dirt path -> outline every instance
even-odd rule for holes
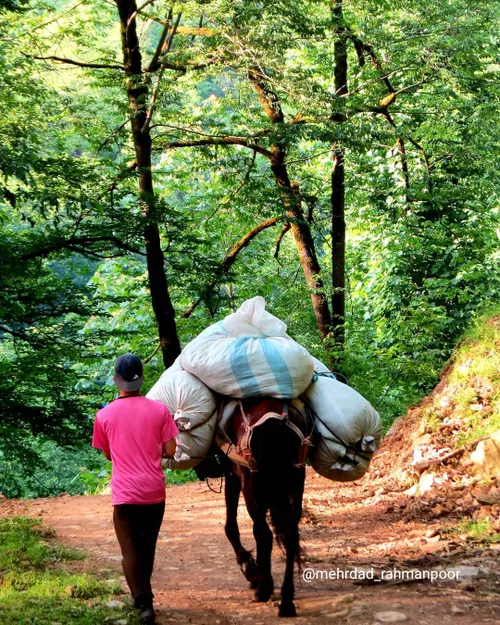
[[[500,567],[497,549],[466,542],[446,540],[446,535],[426,536],[447,523],[416,512],[405,494],[390,491],[376,479],[376,472],[370,477],[349,485],[334,484],[310,472],[307,479],[304,517],[300,531],[306,554],[305,568],[334,573],[357,569],[358,577],[378,571],[385,576],[397,566],[420,571],[459,566],[458,579],[445,581],[391,582],[356,585],[352,580],[318,579],[308,582],[296,579],[297,624],[322,623],[369,625],[381,622],[404,622],[423,625],[450,623],[500,623]],[[252,593],[236,565],[231,548],[224,535],[224,496],[210,492],[203,482],[168,488],[166,513],[159,540],[154,580],[159,624],[225,625],[229,624],[282,625],[275,604],[253,604]],[[108,496],[62,497],[29,501],[5,501],[0,504],[0,515],[15,514],[40,517],[55,528],[61,542],[84,549],[90,555],[81,565],[87,570],[110,570],[121,576],[120,557],[111,519],[111,504]],[[244,545],[254,545],[247,511],[240,506],[240,521]],[[280,550],[275,548],[273,559],[275,583],[279,587],[282,578],[283,560]],[[428,521],[414,521],[414,516]]]

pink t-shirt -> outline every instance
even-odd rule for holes
[[[165,500],[165,477],[161,466],[162,444],[174,438],[178,433],[178,429],[170,412],[164,404],[141,396],[128,396],[113,401],[98,412],[95,419],[92,446],[110,453],[113,462],[111,479],[112,505],[129,504],[150,504],[159,503]]]

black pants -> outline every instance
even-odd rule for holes
[[[163,518],[165,506],[165,502],[147,505],[125,504],[114,506],[113,520],[116,534],[120,545],[123,559],[123,569],[126,580],[137,607],[143,607],[152,604],[153,595],[150,581],[153,569],[157,538]]]

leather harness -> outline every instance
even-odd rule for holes
[[[217,431],[217,443],[223,453],[232,461],[247,467],[252,472],[258,471],[258,466],[253,456],[251,449],[251,440],[255,428],[261,425],[270,419],[284,420],[286,426],[288,427],[299,437],[300,443],[297,462],[293,466],[300,468],[305,466],[307,457],[311,443],[312,432],[306,436],[295,423],[292,422],[289,417],[289,408],[286,402],[283,406],[283,411],[281,414],[273,411],[266,413],[258,419],[255,423],[251,423],[244,409],[242,401],[240,399],[239,406],[243,420],[245,425],[245,429],[239,444],[234,444],[224,430],[220,426]]]

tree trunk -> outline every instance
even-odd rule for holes
[[[332,266],[332,325],[335,342],[338,346],[342,347],[344,343],[345,299],[345,250],[346,246],[345,201],[345,186],[344,182],[345,174],[342,148],[334,147],[332,178],[331,209]]]
[[[147,105],[148,87],[143,78],[142,60],[135,18],[137,7],[135,0],[117,0],[117,4],[121,23],[121,37],[125,72],[127,79],[126,87],[131,116],[131,126],[137,166],[140,200],[145,221],[144,234],[149,284],[153,309],[157,323],[162,352],[164,366],[169,367],[180,353],[180,344],[177,333],[174,309],[170,298],[157,219],[151,164],[151,138],[149,126],[145,124],[147,113]]]
[[[286,147],[279,139],[272,147],[270,156],[271,168],[277,185],[282,190],[286,212],[291,227],[306,283],[309,289],[314,312],[319,330],[323,339],[329,337],[331,333],[331,317],[327,298],[324,292],[324,287],[321,277],[321,269],[316,253],[314,241],[308,221],[305,219],[298,185],[290,180],[286,165]],[[284,117],[277,94],[268,86],[266,77],[259,68],[251,68],[248,73],[249,78],[258,96],[263,108],[271,123],[279,124],[284,122]]]
[[[345,178],[344,155],[342,147],[337,144],[333,144],[333,163],[331,179],[331,228],[332,250],[332,296],[331,300],[332,316],[332,330],[336,345],[342,348],[344,344],[345,334],[344,330],[345,316],[345,257],[346,237],[345,214]],[[334,46],[334,74],[336,97],[342,97],[348,93],[347,82],[347,50],[346,33],[343,23],[343,13],[342,0],[333,0],[332,13],[336,38]]]
[[[289,219],[297,250],[307,285],[311,294],[311,299],[319,331],[323,339],[330,336],[332,322],[327,298],[324,292],[324,287],[321,277],[321,269],[315,250],[315,246],[310,227],[304,216],[300,196],[300,190],[298,186],[290,181],[285,162],[285,154],[280,148],[274,148],[271,166],[277,185],[282,189],[286,208],[286,214]]]

